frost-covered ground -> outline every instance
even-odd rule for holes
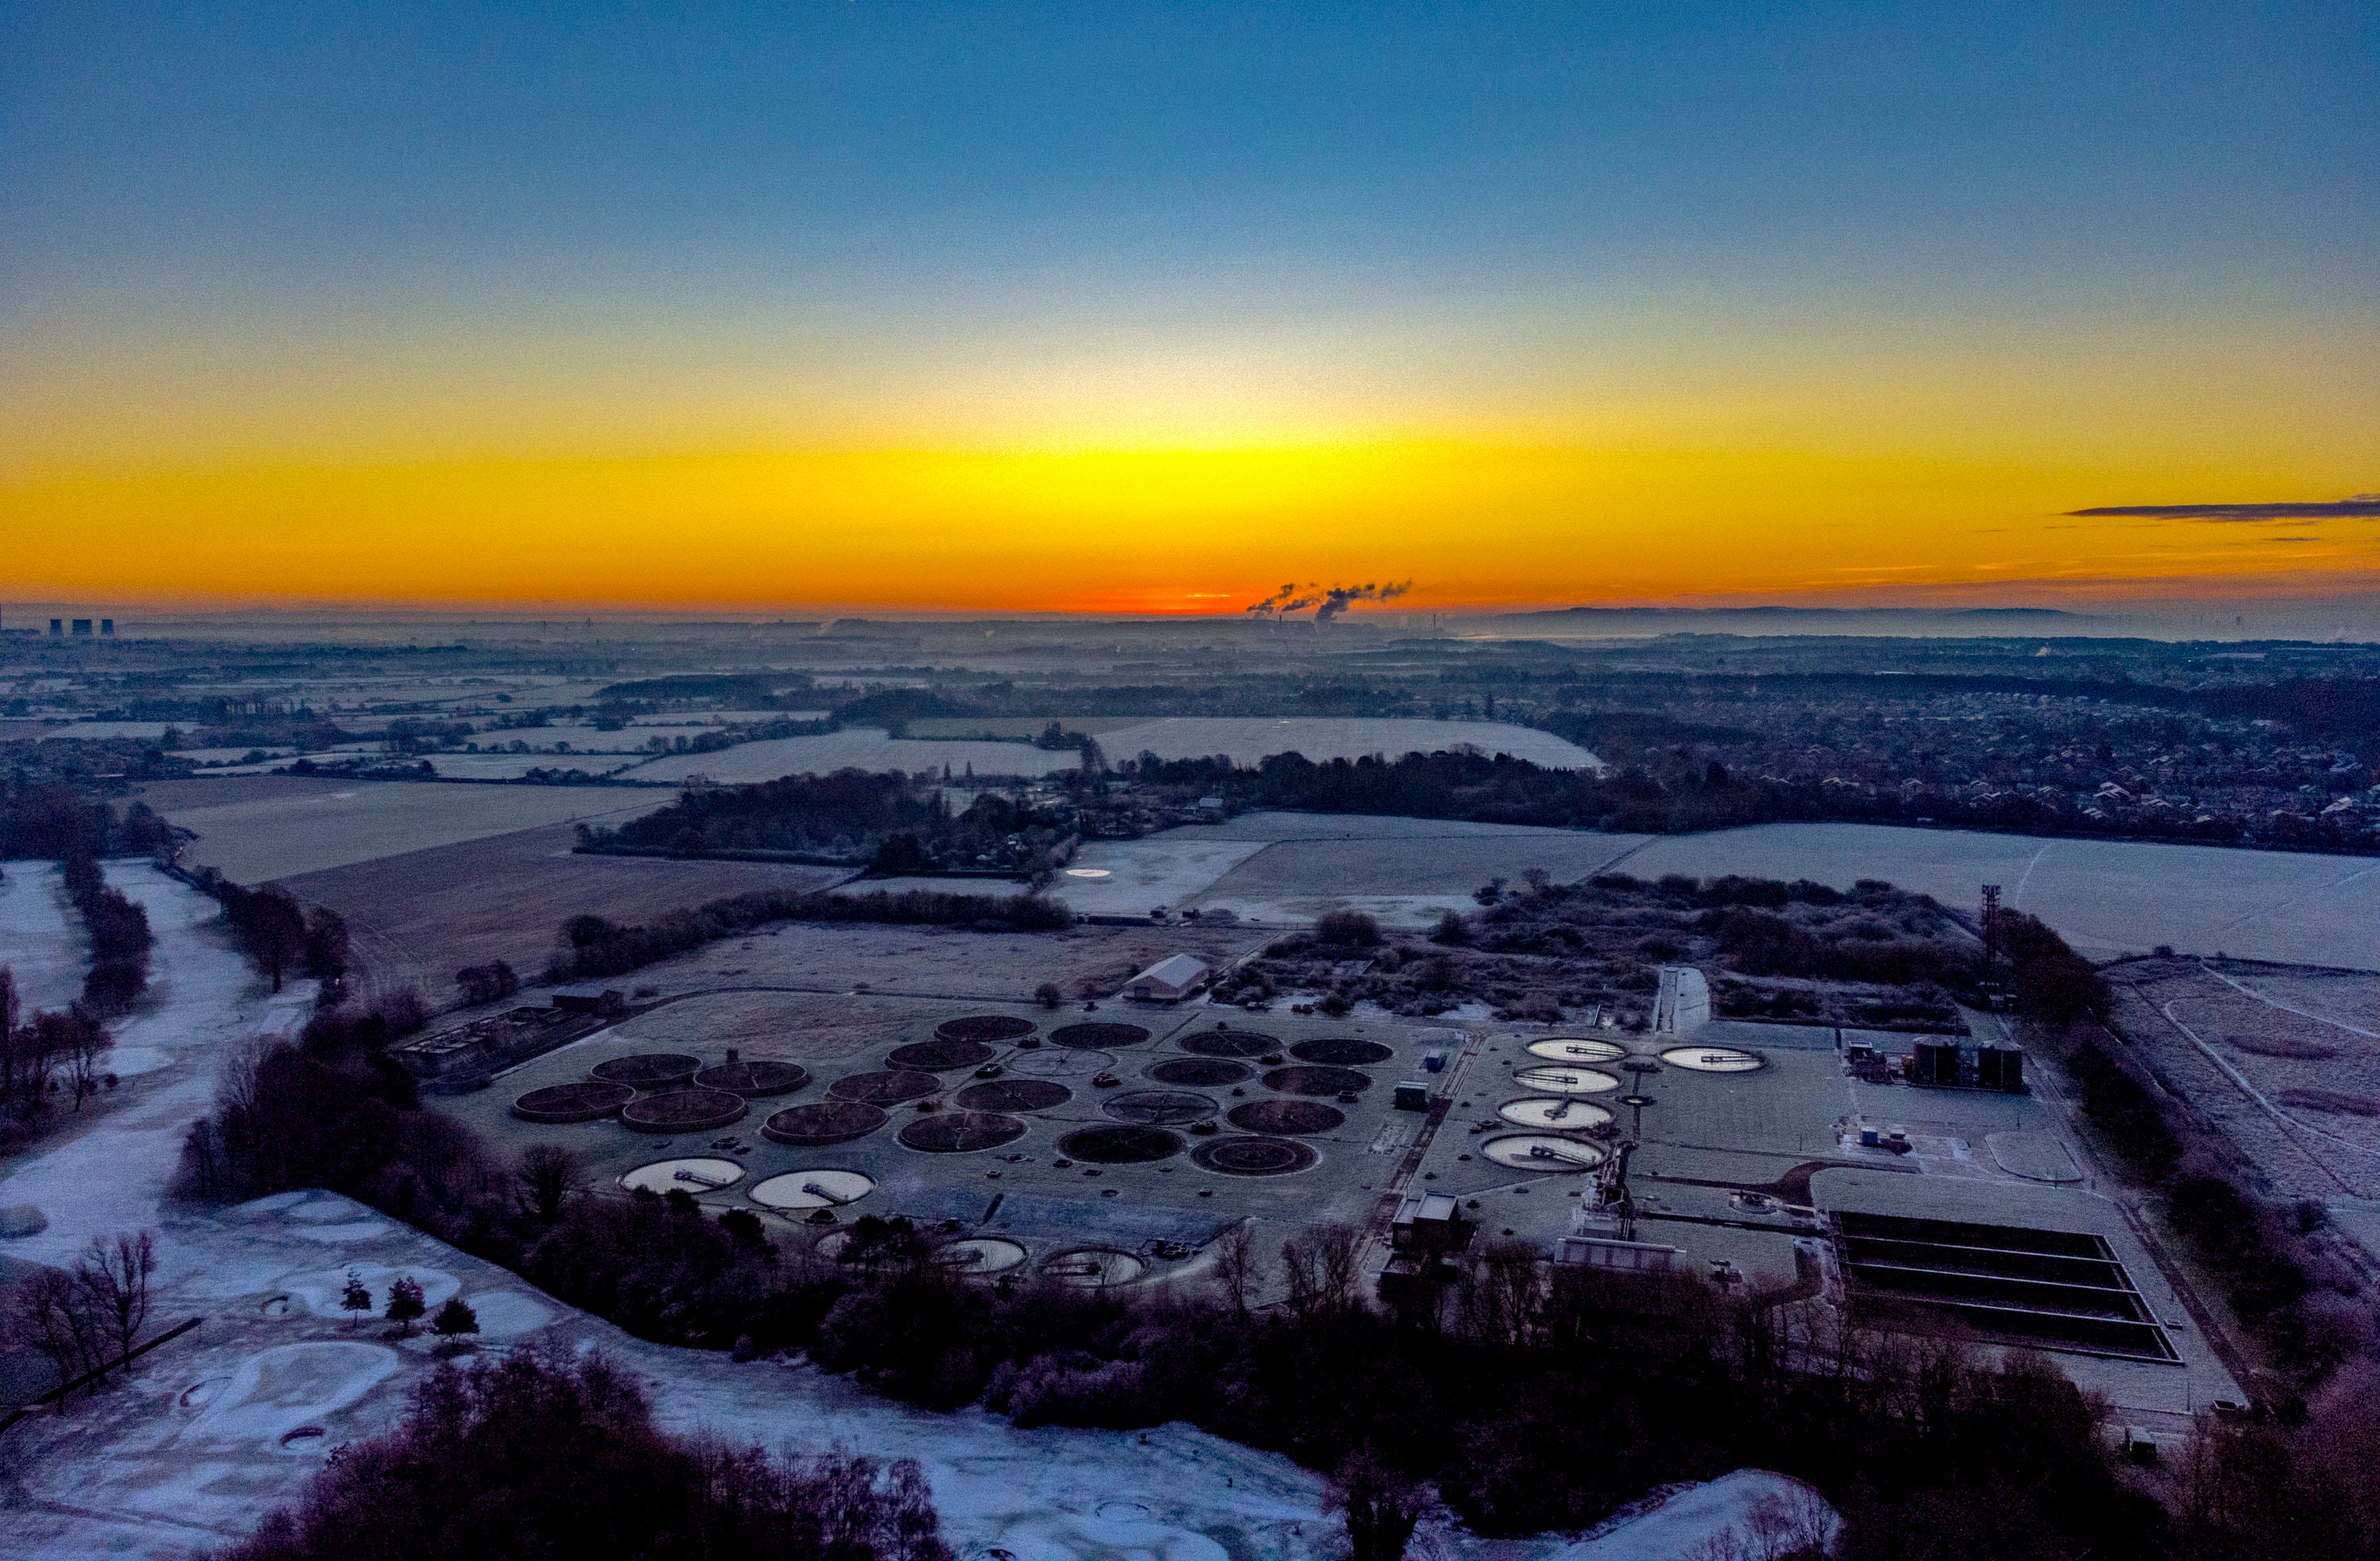
[[[303,992],[269,997],[222,940],[212,903],[145,867],[115,867],[110,877],[151,911],[159,1007],[129,1024],[126,1039],[166,1059],[87,1131],[15,1167],[0,1184],[0,1203],[40,1203],[51,1229],[4,1249],[13,1255],[58,1262],[92,1235],[147,1226],[160,1230],[162,1275],[155,1328],[197,1316],[201,1325],[146,1356],[128,1383],[18,1424],[0,1445],[0,1554],[21,1558],[177,1555],[244,1532],[270,1507],[293,1496],[335,1446],[388,1426],[411,1384],[436,1367],[424,1340],[390,1341],[336,1310],[350,1269],[381,1299],[399,1274],[419,1280],[431,1302],[461,1293],[480,1314],[488,1350],[539,1341],[611,1351],[647,1378],[664,1423],[775,1445],[843,1445],[869,1455],[917,1457],[926,1468],[953,1546],[965,1558],[1003,1550],[1018,1561],[1320,1561],[1342,1545],[1320,1481],[1292,1464],[1175,1424],[1136,1434],[1014,1427],[979,1410],[935,1415],[888,1402],[801,1364],[753,1362],[650,1345],[531,1291],[516,1277],[331,1192],[295,1192],[211,1214],[165,1214],[160,1204],[183,1125],[206,1106],[217,1057],[303,1011]],[[1424,1537],[1430,1554],[1500,1561],[1682,1561],[1717,1532],[1745,1527],[1759,1497],[1798,1490],[1773,1476],[1747,1472],[1695,1488],[1578,1546],[1558,1538],[1490,1544],[1442,1527]]]
[[[41,1010],[63,1010],[79,995],[88,962],[84,941],[69,913],[61,871],[56,864],[41,861],[13,861],[0,864],[0,964],[11,969],[25,1016]]]

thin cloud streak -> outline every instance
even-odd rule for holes
[[[2380,494],[2361,494],[2335,502],[2110,506],[2081,509],[2063,513],[2071,517],[2126,517],[2193,520],[2221,523],[2265,523],[2340,518],[2380,518]]]

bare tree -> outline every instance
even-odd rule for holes
[[[104,1332],[116,1357],[125,1360],[128,1374],[128,1358],[150,1313],[156,1260],[153,1233],[121,1232],[111,1238],[93,1238],[84,1251],[73,1275],[94,1314],[96,1325]]]
[[[113,1037],[103,1024],[87,1015],[76,1014],[78,1023],[66,1039],[66,1070],[77,1113],[86,1097],[98,1092],[101,1065],[113,1045]]]
[[[1289,1305],[1301,1320],[1337,1313],[1352,1305],[1361,1238],[1357,1228],[1339,1222],[1313,1227],[1283,1242],[1282,1254],[1290,1289]]]
[[[1368,1443],[1348,1455],[1334,1474],[1329,1506],[1343,1513],[1352,1561],[1401,1561],[1420,1518],[1428,1510],[1433,1499],[1428,1487],[1388,1465]]]
[[[1262,1256],[1255,1241],[1253,1223],[1245,1219],[1226,1230],[1215,1242],[1216,1280],[1237,1313],[1244,1318],[1249,1313],[1252,1298],[1261,1288],[1265,1273]]]
[[[572,1150],[552,1144],[534,1144],[523,1151],[516,1164],[516,1172],[524,1209],[548,1223],[556,1218],[569,1195],[578,1188],[583,1173],[582,1158]]]
[[[12,1332],[50,1361],[59,1379],[58,1412],[65,1413],[68,1395],[64,1386],[102,1364],[103,1346],[87,1294],[75,1277],[64,1271],[43,1267],[18,1286],[11,1308]]]

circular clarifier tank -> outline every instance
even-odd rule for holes
[[[1012,1041],[1033,1033],[1036,1027],[1032,1022],[1019,1017],[1005,1015],[990,1014],[967,1016],[950,1020],[938,1025],[934,1033],[938,1039],[993,1043]]]
[[[1244,1083],[1253,1076],[1254,1070],[1245,1063],[1220,1058],[1191,1057],[1173,1059],[1158,1063],[1147,1070],[1147,1077],[1160,1083],[1205,1088],[1220,1087]]]
[[[532,1090],[517,1098],[511,1110],[519,1119],[542,1124],[563,1124],[592,1121],[615,1115],[637,1093],[628,1084],[587,1081]]]
[[[1115,1064],[1114,1057],[1108,1052],[1056,1049],[1018,1052],[1006,1064],[1011,1073],[1038,1078],[1087,1078],[1111,1070]]]
[[[1617,1061],[1627,1056],[1626,1048],[1609,1041],[1564,1037],[1553,1037],[1532,1042],[1526,1049],[1531,1056],[1560,1063],[1593,1064]]]
[[[950,1241],[934,1248],[927,1261],[935,1268],[969,1277],[994,1275],[1014,1269],[1025,1262],[1027,1251],[1016,1241],[993,1237],[974,1237]]]
[[[1763,1059],[1756,1054],[1736,1048],[1718,1047],[1682,1047],[1663,1052],[1660,1059],[1664,1063],[1689,1071],[1710,1073],[1739,1073],[1755,1071],[1763,1066]]]
[[[1046,1079],[1025,1078],[997,1080],[971,1084],[958,1091],[953,1100],[963,1109],[1001,1112],[1039,1112],[1065,1104],[1073,1096],[1069,1087]]]
[[[1144,1163],[1168,1158],[1181,1152],[1184,1141],[1179,1135],[1160,1128],[1140,1125],[1110,1125],[1078,1129],[1059,1140],[1059,1153],[1068,1159],[1097,1165],[1112,1165]]]
[[[663,1193],[681,1190],[697,1195],[731,1187],[742,1180],[746,1172],[739,1163],[723,1157],[680,1157],[651,1162],[624,1174],[618,1180],[624,1190]]]
[[[688,1086],[667,1089],[635,1099],[623,1107],[619,1115],[623,1124],[638,1131],[659,1134],[708,1131],[726,1126],[743,1119],[748,1108],[742,1097],[728,1091]]]
[[[836,1099],[879,1106],[889,1106],[936,1094],[942,1088],[940,1080],[930,1073],[919,1071],[897,1069],[848,1075],[832,1083],[827,1092]]]
[[[1116,1120],[1149,1126],[1178,1126],[1211,1119],[1220,1108],[1219,1102],[1210,1096],[1184,1091],[1150,1090],[1128,1092],[1112,1096],[1103,1103],[1103,1113]]]
[[[1585,1099],[1569,1096],[1529,1096],[1508,1101],[1499,1107],[1499,1115],[1507,1121],[1522,1127],[1576,1131],[1611,1121],[1612,1112]]]
[[[1614,1074],[1598,1070],[1572,1065],[1539,1065],[1520,1070],[1515,1076],[1516,1082],[1525,1089],[1541,1093],[1578,1095],[1588,1095],[1615,1091],[1620,1087],[1620,1081]]]
[[[962,1039],[939,1039],[903,1046],[891,1052],[887,1059],[888,1069],[941,1072],[973,1068],[991,1059],[996,1052],[991,1046],[979,1041]]]
[[[1192,1162],[1206,1169],[1226,1175],[1254,1177],[1289,1174],[1306,1169],[1318,1162],[1319,1156],[1311,1146],[1293,1139],[1269,1136],[1251,1135],[1217,1138],[1201,1144],[1192,1152]]]
[[[797,1170],[770,1177],[753,1187],[748,1193],[753,1203],[776,1211],[798,1211],[841,1207],[868,1195],[877,1187],[874,1180],[859,1172],[841,1169]]]
[[[1135,1255],[1112,1248],[1085,1247],[1052,1253],[1044,1259],[1039,1268],[1042,1275],[1055,1283],[1072,1288],[1100,1289],[1136,1281],[1146,1271],[1146,1264]]]
[[[1264,1075],[1263,1082],[1268,1088],[1285,1094],[1317,1096],[1334,1096],[1367,1089],[1374,1081],[1370,1075],[1353,1069],[1312,1064],[1296,1064],[1271,1070]]]
[[[1332,1132],[1344,1124],[1345,1114],[1334,1107],[1306,1099],[1256,1100],[1232,1108],[1226,1118],[1235,1128],[1259,1134],[1316,1134]]]
[[[834,1101],[790,1107],[770,1116],[760,1130],[765,1139],[791,1146],[820,1146],[858,1139],[883,1127],[890,1118],[882,1107],[862,1102]]]
[[[730,1061],[704,1069],[694,1076],[694,1083],[705,1087],[726,1090],[747,1099],[770,1097],[796,1092],[808,1083],[810,1075],[802,1065],[778,1060]]]
[[[1245,1058],[1263,1056],[1280,1050],[1280,1044],[1275,1037],[1252,1032],[1218,1030],[1193,1035],[1183,1038],[1179,1044],[1184,1050],[1197,1055],[1222,1058]]]
[[[1087,1022],[1063,1026],[1051,1032],[1048,1038],[1056,1046],[1082,1050],[1130,1047],[1146,1042],[1151,1034],[1146,1027],[1120,1023]]]
[[[967,1153],[999,1147],[1023,1137],[1028,1125],[1019,1118],[1001,1112],[953,1110],[920,1116],[904,1126],[898,1135],[899,1142],[908,1148],[929,1153]]]
[[[698,1058],[685,1054],[648,1053],[614,1058],[593,1066],[589,1075],[598,1082],[625,1084],[645,1091],[690,1081],[702,1067]]]
[[[1393,1056],[1393,1049],[1387,1045],[1359,1038],[1340,1037],[1304,1041],[1290,1047],[1290,1055],[1305,1062],[1339,1066],[1362,1066],[1380,1063]]]
[[[1609,1157],[1602,1148],[1551,1133],[1512,1133],[1487,1141],[1480,1151],[1492,1163],[1512,1168],[1546,1172],[1573,1172],[1592,1169]]]

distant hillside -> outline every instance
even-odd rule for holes
[[[1581,607],[1501,615],[1473,621],[1479,624],[1506,626],[1535,635],[1622,637],[1658,634],[1964,635],[2072,635],[2108,631],[2121,620],[2046,608],[1923,609],[1919,608],[1817,608],[1772,605],[1748,608],[1627,608]]]

